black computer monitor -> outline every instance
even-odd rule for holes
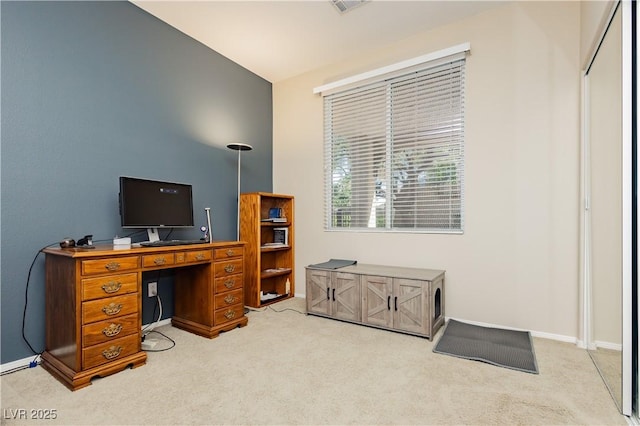
[[[192,191],[192,186],[188,184],[152,180],[120,176],[120,195],[119,193],[121,224],[122,228],[147,228],[150,241],[157,240],[157,228],[194,227]]]

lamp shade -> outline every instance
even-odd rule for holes
[[[227,148],[238,151],[249,151],[253,149],[252,145],[241,143],[231,143],[227,145]]]

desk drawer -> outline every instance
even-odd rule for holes
[[[230,290],[238,289],[243,287],[243,274],[235,274],[233,275],[220,277],[215,279],[215,294],[231,291]]]
[[[227,248],[223,248],[215,249],[214,253],[214,257],[216,260],[220,260],[229,258],[238,257],[243,255],[243,247],[229,247]]]
[[[233,274],[241,273],[243,269],[243,259],[234,259],[236,260],[231,260],[219,262],[215,262],[215,276],[218,277],[227,276]]]
[[[118,257],[95,260],[82,260],[82,275],[93,275],[97,274],[118,272],[134,270],[139,268],[139,256],[130,256],[128,257]]]
[[[214,325],[218,326],[223,324],[240,318],[244,315],[244,307],[242,303],[235,305],[216,310],[214,313]]]
[[[138,334],[134,334],[94,346],[82,349],[83,369],[89,369],[139,352],[140,348],[140,340]]]
[[[243,302],[243,291],[241,288],[236,290],[230,291],[226,293],[218,294],[215,297],[215,310],[223,308]]]
[[[144,268],[160,267],[174,265],[175,263],[175,258],[173,253],[155,253],[157,254],[145,255],[144,254],[142,262]]]
[[[105,298],[87,302],[83,302],[82,307],[82,315],[83,319],[82,323],[85,324],[109,319],[138,312],[138,293],[132,293],[127,295]]]
[[[83,347],[86,347],[105,342],[111,341],[115,339],[133,334],[138,334],[140,330],[140,325],[138,319],[138,315],[136,313],[128,315],[87,325],[82,327],[83,343]]]
[[[211,260],[212,256],[211,250],[198,250],[196,251],[189,251],[177,254],[177,256],[182,255],[182,262],[187,263],[191,263],[198,262],[207,261]]]
[[[82,301],[100,298],[108,296],[114,296],[129,293],[136,292],[138,288],[138,273],[129,273],[131,274],[112,275],[103,277],[83,279],[82,282]]]

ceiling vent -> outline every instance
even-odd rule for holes
[[[330,0],[334,7],[338,10],[341,15],[355,8],[371,1],[372,0]]]

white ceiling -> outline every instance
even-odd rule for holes
[[[256,74],[271,82],[277,82],[346,59],[353,55],[376,49],[426,30],[502,5],[505,1],[426,1],[374,0],[340,15],[330,0],[254,1],[233,0],[227,1],[149,0],[131,0],[134,4]]]

